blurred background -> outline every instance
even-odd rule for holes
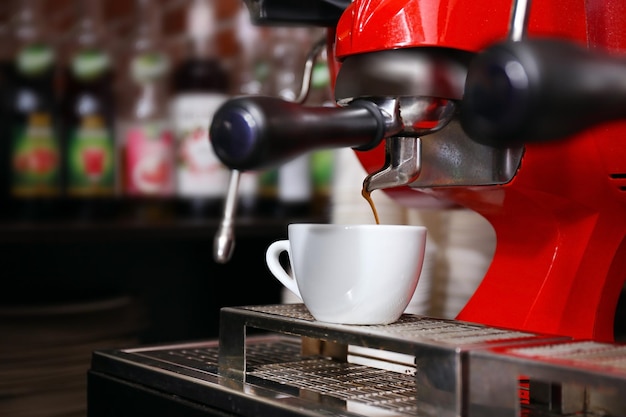
[[[304,63],[311,46],[324,34],[322,29],[252,27],[242,2],[235,0],[139,0],[127,2],[79,1],[15,0],[1,3],[1,12],[2,109],[3,135],[10,138],[2,142],[2,218],[11,221],[91,221],[101,219],[161,220],[171,217],[190,219],[219,216],[229,174],[211,153],[206,130],[213,112],[226,98],[240,94],[269,94],[293,101],[299,99]],[[287,176],[276,171],[247,173],[241,181],[241,212],[257,215],[324,214],[332,161],[327,151],[305,157]],[[313,87],[305,102],[317,106],[330,100],[328,72],[321,57],[314,72]]]
[[[93,350],[217,337],[221,306],[278,303],[282,298],[280,285],[265,269],[264,252],[269,243],[285,237],[289,221],[328,221],[330,188],[334,162],[333,152],[316,152],[278,169],[243,174],[236,226],[236,248],[229,264],[217,264],[213,259],[213,239],[219,224],[229,173],[213,155],[206,133],[214,110],[227,98],[240,94],[269,94],[297,101],[306,54],[323,33],[316,29],[252,27],[242,1],[234,0],[9,0],[0,2],[0,266],[3,287],[0,293],[0,416],[84,416],[86,408],[85,377]],[[323,106],[330,98],[328,73],[322,55],[315,69],[308,103]]]

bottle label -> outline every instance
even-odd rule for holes
[[[25,123],[14,130],[11,143],[11,158],[12,178],[11,191],[14,196],[25,197],[56,196],[60,194],[60,146],[52,124],[52,116],[48,113],[40,112],[30,114]]]
[[[315,64],[313,69],[311,81],[312,88],[317,89],[328,88],[330,85],[330,73],[326,62],[322,61]]]
[[[278,199],[285,203],[307,203],[311,201],[313,192],[313,188],[311,174],[311,158],[310,154],[305,154],[294,159],[284,164],[279,168],[278,179]]]
[[[107,128],[105,121],[97,114],[83,117],[79,127],[69,136],[67,146],[68,170],[68,191],[70,195],[92,196],[113,195],[115,191],[114,139],[111,130]]]
[[[334,155],[334,150],[319,150],[311,153],[311,174],[313,183],[314,191],[321,194],[329,194],[333,179]]]
[[[125,181],[124,192],[129,195],[142,195],[171,196],[174,191],[174,160],[173,156],[174,142],[173,135],[165,122],[151,122],[129,127],[125,134],[125,153],[124,157],[125,173]]]
[[[72,57],[71,66],[72,72],[77,79],[84,80],[91,80],[97,78],[109,69],[111,65],[110,56],[103,51],[96,49],[90,49],[81,51]]]
[[[271,199],[278,199],[278,168],[272,168],[260,172],[258,175],[258,190],[259,194],[262,198]]]
[[[210,197],[221,198],[227,193],[230,171],[216,156],[211,145],[208,131],[214,114],[218,107],[225,102],[228,96],[221,94],[186,94],[178,96],[172,103],[172,114],[177,143],[177,156],[176,167],[177,191],[179,195],[189,197]]]
[[[135,56],[131,62],[131,68],[130,68],[132,79],[139,84],[149,83],[162,78],[165,76],[169,69],[170,65],[168,57],[164,54],[159,52],[150,52]]]
[[[55,57],[54,55],[54,51],[50,46],[43,44],[35,44],[23,48],[18,52],[17,59],[17,69],[22,74],[31,76],[40,74],[46,71],[53,65]]]

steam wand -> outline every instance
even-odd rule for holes
[[[214,239],[214,257],[216,262],[221,263],[225,263],[231,258],[234,248],[235,241],[234,236],[234,219],[236,215],[238,190],[240,175],[240,171],[236,169],[232,169],[230,175],[229,184],[225,201],[223,215],[218,229]]]

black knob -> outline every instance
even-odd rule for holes
[[[493,146],[509,146],[527,143],[562,139],[597,124],[626,117],[626,59],[584,48],[564,40],[536,38],[517,42],[506,42],[490,47],[476,56],[469,66],[464,93],[460,108],[460,120],[465,131],[474,141]]]
[[[241,170],[260,169],[275,166],[294,158],[309,151],[328,148],[352,147],[361,150],[367,150],[376,146],[384,137],[385,119],[379,108],[374,103],[364,100],[356,100],[346,107],[310,107],[276,98],[261,96],[247,96],[232,99],[223,104],[214,115],[210,129],[210,140],[216,155],[228,168]]]
[[[343,12],[350,5],[350,0],[300,0],[296,1],[290,0],[243,0],[250,12],[251,18],[255,24],[269,26],[278,26],[287,24],[292,25],[298,25],[332,27],[336,26]]]

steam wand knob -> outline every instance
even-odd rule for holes
[[[509,41],[494,45],[477,55],[469,66],[459,117],[464,130],[475,142],[498,147],[505,147],[537,142],[561,139],[601,123],[626,118],[626,59],[587,49],[567,41],[552,39],[533,38],[519,41]]]

